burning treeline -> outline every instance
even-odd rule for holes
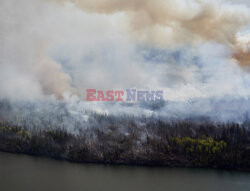
[[[187,120],[179,121],[163,121],[159,119],[142,117],[124,116],[116,117],[91,113],[89,123],[83,123],[75,124],[75,133],[62,126],[63,118],[60,114],[57,115],[59,124],[54,124],[42,118],[40,120],[45,126],[41,129],[37,123],[30,130],[29,125],[33,122],[26,119],[26,125],[19,126],[9,122],[0,121],[0,150],[9,152],[20,153],[49,157],[77,162],[83,162],[113,164],[144,165],[151,165],[177,167],[206,167],[230,169],[245,170],[249,170],[250,166],[250,137],[249,124],[221,123],[215,123],[203,120],[199,121],[193,121]]]
[[[24,2],[12,0],[1,0],[0,5],[0,32],[0,150],[48,156],[82,162],[97,162],[127,164],[209,167],[240,168],[249,169],[250,154],[249,123],[250,94],[249,90],[250,78],[248,71],[249,59],[249,34],[243,30],[249,23],[249,10],[246,6],[231,4],[224,1],[206,0],[90,0],[23,0]],[[81,91],[87,87],[102,89],[122,89],[126,88],[151,89],[165,89],[168,102],[135,104],[115,103],[101,105],[84,103],[81,99]]]

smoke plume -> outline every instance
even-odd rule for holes
[[[58,97],[61,97],[64,92],[71,91],[70,78],[67,74],[63,72],[61,65],[53,61],[48,55],[48,50],[53,40],[52,35],[50,35],[51,25],[50,21],[47,20],[47,6],[39,1],[5,1],[1,1],[0,11],[1,16],[0,21],[1,34],[0,39],[0,59],[1,69],[0,73],[1,83],[0,81],[1,96],[25,98],[29,97],[32,98],[37,98],[43,96],[43,94],[48,95],[53,94]],[[42,27],[46,27],[43,30]]]
[[[67,111],[81,121],[85,121],[85,113],[82,120],[80,111],[84,110],[112,114],[154,115],[159,117],[180,118],[190,118],[200,115],[223,121],[233,121],[242,122],[248,118],[248,109],[242,106],[249,105],[250,87],[250,75],[249,71],[250,61],[249,35],[250,13],[247,5],[218,0],[117,0],[1,0],[0,5],[0,98],[11,100],[12,105],[17,107],[18,114],[26,113],[19,106],[23,100],[33,102],[38,108],[43,106],[45,113],[52,109],[46,106],[53,102],[57,108],[58,97],[64,105]],[[166,102],[156,104],[138,103],[130,105],[122,104],[84,103],[84,89],[95,88],[101,90],[122,90],[135,88],[139,90],[164,90],[164,98]]]
[[[142,42],[157,46],[174,46],[186,43],[200,43],[206,41],[214,41],[235,49],[237,45],[235,58],[239,61],[241,65],[245,65],[248,57],[247,53],[242,50],[242,45],[240,41],[241,37],[237,38],[237,33],[250,22],[250,18],[249,9],[245,6],[232,4],[219,0],[178,0],[174,1],[168,0],[136,0],[138,1],[129,0],[125,1],[121,0],[71,0],[69,1],[86,11],[103,14],[111,14],[119,12],[125,13],[129,20],[129,22],[133,35]],[[59,2],[65,2],[65,0],[56,0]]]

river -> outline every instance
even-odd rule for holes
[[[218,170],[204,169],[167,168],[152,167],[118,166],[111,166],[91,164],[81,164],[55,160],[45,158],[5,153],[0,152],[0,191],[45,191],[49,190],[56,191],[138,191],[223,191],[250,191],[250,172],[243,172]]]

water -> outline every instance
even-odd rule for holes
[[[250,172],[241,172],[216,170],[200,169],[165,168],[147,167],[113,166],[71,163],[64,161],[60,161],[37,157],[22,155],[18,155],[0,152],[0,190],[3,191],[43,191],[47,190],[58,191],[122,191],[218,191],[250,191]]]

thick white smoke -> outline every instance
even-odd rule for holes
[[[83,108],[100,112],[113,113],[140,114],[177,117],[200,114],[212,117],[220,100],[229,100],[224,103],[230,106],[231,101],[236,99],[232,107],[222,107],[218,115],[227,120],[237,111],[242,104],[242,99],[248,100],[250,94],[249,53],[249,35],[246,28],[249,23],[249,8],[242,4],[236,5],[225,1],[191,0],[179,0],[175,1],[165,0],[140,0],[136,1],[110,0],[19,0],[1,0],[0,6],[0,97],[15,100],[25,100],[62,99],[68,104],[69,110],[77,112]],[[96,88],[100,90],[116,89],[121,90],[132,88],[151,90],[164,90],[164,99],[170,103],[162,105],[157,112],[146,106],[122,106],[118,104],[83,103],[86,88]],[[244,109],[240,115],[240,117],[248,110]]]
[[[0,12],[1,15],[0,20],[1,34],[0,63],[1,61],[0,82],[1,96],[6,96],[14,98],[40,98],[48,94],[52,94],[59,96],[66,91],[70,91],[70,77],[62,71],[62,66],[49,58],[48,53],[49,47],[53,44],[54,38],[59,31],[55,31],[55,27],[53,25],[57,23],[57,19],[53,18],[53,7],[49,6],[39,1],[7,1],[1,1]]]

